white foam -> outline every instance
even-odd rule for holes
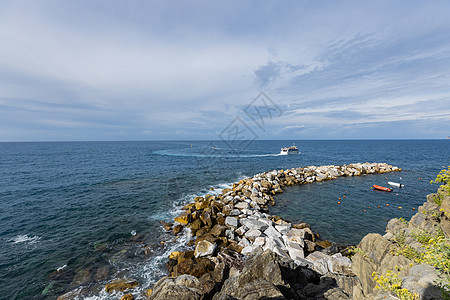
[[[213,158],[242,158],[263,157],[267,157],[286,156],[284,155],[280,155],[279,153],[273,154],[274,153],[262,154],[221,154],[211,153],[207,154],[199,153],[183,153],[171,152],[168,150],[159,150],[161,151],[157,151],[153,152],[154,154],[168,156],[190,157]]]
[[[14,238],[9,240],[13,243],[12,244],[26,243],[30,244],[34,244],[38,242],[41,238],[42,237],[37,236],[19,235],[18,235]]]

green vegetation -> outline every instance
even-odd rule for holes
[[[369,258],[367,255],[360,247],[356,246],[353,246],[349,248],[349,252],[353,255],[359,254],[366,259],[373,262],[373,259]]]
[[[377,284],[376,289],[380,289],[394,293],[399,299],[404,300],[419,300],[419,295],[415,293],[412,293],[406,289],[401,287],[402,280],[398,277],[398,273],[394,273],[393,271],[388,270],[385,276],[377,274],[376,272],[372,272],[372,277]],[[400,271],[401,269],[396,268]]]
[[[430,182],[431,183],[444,183],[443,188],[446,193],[446,194],[450,194],[450,167],[449,165],[448,169],[444,169],[440,171],[435,180]],[[441,204],[439,203],[435,202],[439,205]]]
[[[441,229],[435,235],[424,231],[413,232],[411,235],[416,241],[422,244],[421,249],[419,250],[405,244],[406,235],[403,231],[395,237],[396,247],[392,250],[392,254],[397,255],[401,255],[413,261],[418,264],[425,263],[435,267],[439,276],[443,279],[436,283],[439,288],[440,286],[444,299],[450,299],[450,240],[445,238],[445,236]],[[403,298],[406,299],[415,299],[413,298]]]

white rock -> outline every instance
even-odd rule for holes
[[[260,230],[256,229],[252,229],[250,230],[245,233],[245,237],[250,240],[254,240],[258,237],[262,235],[262,232]]]
[[[268,228],[268,225],[258,220],[248,218],[246,219],[241,219],[240,221],[243,226],[250,230],[255,229],[260,230],[258,231],[263,231]]]
[[[252,251],[253,253],[254,248],[250,245],[248,246],[243,248],[241,252],[242,255],[246,255],[251,253]]]
[[[238,244],[240,246],[244,247],[244,248],[251,245],[252,244],[248,241],[247,237],[246,239],[244,236]]]
[[[301,237],[297,236],[283,235],[282,237],[284,242],[286,243],[291,242],[297,243],[298,244],[302,246],[300,247],[304,247],[305,243],[303,239]]]
[[[225,198],[225,202],[226,200],[228,202],[233,200],[233,197],[231,196],[226,196]]]
[[[275,229],[280,233],[283,235],[286,235],[290,230],[292,226],[291,224],[287,224],[285,225],[275,225]]]
[[[303,247],[296,243],[288,242],[286,245],[287,250],[291,259],[296,260],[305,258],[304,257],[304,252]]]
[[[230,210],[232,211],[228,214],[231,216],[237,216],[242,213],[241,212],[240,210],[235,208],[236,209]]]
[[[260,210],[260,206],[256,203],[258,202],[252,201],[251,200],[250,205],[251,207],[256,209],[259,210]]]
[[[259,218],[259,221],[264,223],[268,225],[268,226],[272,226],[273,224],[272,220],[271,220],[267,218]]]
[[[286,258],[290,258],[287,252],[282,249],[281,248],[276,246],[277,247],[274,247],[272,251],[281,256]]]
[[[235,228],[239,227],[238,226],[238,220],[237,218],[228,216],[229,217],[226,217],[225,221],[225,225]]]
[[[282,234],[277,231],[274,227],[270,226],[264,231],[264,235],[265,234],[270,237],[275,238],[273,237],[280,238],[281,238]]]
[[[235,234],[237,234],[241,236],[244,235],[247,230],[244,226],[243,226],[239,227],[239,228],[235,230]]]
[[[244,209],[248,209],[249,208],[249,204],[245,202],[240,202],[236,204],[235,203],[234,207],[240,210]]]
[[[245,209],[241,210],[242,213],[249,216],[252,215],[253,215],[253,211],[250,209]]]
[[[329,272],[328,266],[328,262],[331,258],[330,256],[318,251],[315,251],[306,257],[306,260],[312,262],[314,266],[313,269],[322,275],[324,275]]]
[[[263,247],[265,244],[265,237],[257,237],[254,242],[253,245],[258,246],[259,246]]]
[[[213,254],[215,249],[216,249],[217,245],[210,242],[206,240],[201,240],[203,241],[198,242],[194,252],[194,255],[196,258],[211,255]]]
[[[252,201],[248,198],[244,198],[243,201],[247,203],[250,203]]]
[[[342,256],[341,252],[336,254],[332,255],[330,259],[327,262],[329,271],[335,274],[338,274],[350,276],[354,276],[354,274],[352,271],[352,264],[351,260],[347,257]]]
[[[275,238],[270,237],[266,237],[265,240],[264,250],[270,249],[272,252],[275,247],[278,247],[284,250],[286,250],[286,248],[283,242],[279,239],[275,237]]]
[[[258,217],[258,220],[260,218],[264,218],[265,217],[261,212],[257,211],[255,211],[254,215]]]

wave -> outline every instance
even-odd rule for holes
[[[263,157],[270,157],[283,156],[278,153],[276,154],[271,153],[265,154],[234,154],[221,154],[211,153],[207,154],[201,153],[191,153],[175,152],[171,152],[167,150],[160,150],[158,151],[153,152],[153,154],[160,155],[168,156],[189,157],[214,158],[242,158]]]
[[[17,235],[17,236],[9,240],[12,244],[17,244],[21,243],[34,244],[38,242],[41,238],[42,237],[37,236],[19,235]]]

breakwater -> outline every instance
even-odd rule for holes
[[[316,250],[326,248],[332,244],[327,241],[321,241],[307,223],[293,224],[279,217],[268,215],[268,206],[275,204],[274,196],[278,193],[283,193],[283,187],[334,179],[341,176],[356,176],[402,170],[383,163],[359,163],[339,166],[313,166],[260,173],[235,183],[231,188],[224,189],[221,194],[214,196],[197,197],[183,208],[183,213],[176,217],[173,224],[164,224],[165,229],[175,235],[188,234],[193,237],[188,243],[193,249],[189,251],[176,251],[171,253],[167,264],[170,277],[165,277],[156,283],[153,289],[144,291],[138,288],[139,283],[132,280],[119,280],[107,285],[106,290],[116,296],[158,299],[167,299],[173,297],[180,297],[184,299],[207,299],[216,298],[227,285],[233,291],[233,286],[227,279],[239,279],[247,272],[248,258],[268,250],[279,258],[290,260],[298,268],[297,275],[303,278],[305,284],[312,284],[313,291],[302,289],[306,293],[324,293],[323,289],[331,290],[327,281],[318,290],[315,284],[321,281],[320,273],[314,271],[305,277],[305,270],[319,269],[324,260]],[[336,252],[330,261],[330,268],[337,274],[348,276],[352,275],[349,259]],[[248,290],[236,289],[238,294],[244,290],[244,294],[260,293],[258,286],[250,286]],[[297,293],[294,286],[285,285],[285,293]],[[263,295],[285,295],[276,288]],[[267,258],[257,258],[255,262],[274,261]],[[342,293],[338,290],[329,293]],[[228,290],[227,295],[235,293]],[[263,269],[268,266],[256,266]],[[284,280],[281,274],[279,280]]]

